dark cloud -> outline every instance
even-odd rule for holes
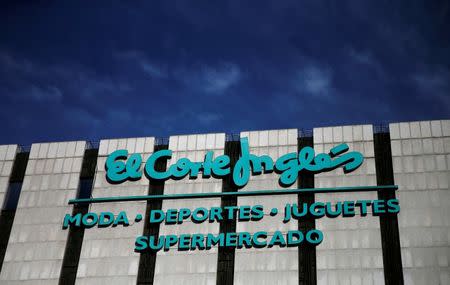
[[[450,24],[448,1],[378,1],[369,3],[364,1],[289,1],[204,1],[195,5],[185,1],[164,1],[159,3],[142,1],[113,3],[97,1],[90,3],[51,1],[45,3],[8,1],[0,4],[0,93],[3,108],[0,117],[3,127],[0,142],[27,144],[39,141],[139,136],[165,136],[177,134],[275,128],[310,128],[314,126],[446,118],[450,115]]]

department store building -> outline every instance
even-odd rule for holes
[[[167,138],[148,137],[108,139],[96,143],[82,141],[34,143],[29,148],[13,144],[0,146],[0,205],[2,209],[0,220],[0,284],[76,284],[80,285],[145,284],[357,284],[450,284],[450,120],[391,123],[387,125],[358,125],[323,127],[310,130],[289,129],[250,131],[233,134],[218,133],[171,136]],[[242,142],[247,142],[250,154],[275,160],[289,153],[297,154],[304,148],[313,148],[315,152],[328,154],[336,146],[347,145],[349,152],[360,153],[364,159],[357,169],[343,172],[344,164],[321,171],[299,171],[294,184],[282,185],[279,171],[264,171],[260,174],[252,174],[244,185],[236,185],[231,173],[243,154]],[[108,176],[107,159],[118,150],[126,150],[129,156],[136,153],[143,160],[128,164],[131,169],[143,171],[149,157],[164,150],[171,150],[170,159],[157,159],[153,168],[161,173],[184,157],[193,162],[202,162],[209,151],[216,157],[223,155],[229,158],[230,175],[200,175],[194,177],[156,179],[147,175],[114,183]],[[214,235],[245,232],[254,237],[258,233],[269,242],[275,233],[306,232],[317,229],[323,234],[320,244],[302,243],[295,246],[275,242],[272,246],[213,246],[209,248],[181,249],[181,239],[168,250],[136,250],[138,237],[187,236],[195,234]],[[152,222],[148,217],[153,210],[165,213],[171,209],[205,209],[231,207],[244,211],[242,207],[261,205],[263,217],[246,219],[237,215],[229,219],[200,222],[187,218],[180,223]],[[367,213],[363,215],[359,207],[353,215],[324,216],[318,217],[307,215],[298,219],[282,220],[286,205],[309,205],[319,202],[335,204],[346,201],[368,201]],[[86,225],[96,217],[84,220],[77,226],[73,220],[69,227],[63,227],[67,217],[83,217],[89,213],[112,213],[117,217],[119,213],[126,213],[129,222],[116,225]],[[379,201],[398,201],[399,211],[380,213],[375,204]]]

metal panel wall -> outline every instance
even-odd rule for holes
[[[216,280],[218,250],[215,246],[211,250],[179,251],[176,247],[167,252],[159,251],[156,259],[156,263],[154,284],[162,284],[166,285],[177,284],[215,284]],[[173,151],[173,155],[167,166],[168,167],[176,162],[177,159],[186,157],[193,161],[203,161],[205,153],[209,150],[213,150],[216,157],[224,153],[225,139],[225,133],[219,133],[215,134],[205,134],[181,136],[171,136],[169,139],[169,149]],[[185,178],[181,180],[170,180],[166,181],[164,189],[164,194],[186,193],[201,193],[222,192],[222,180],[213,178],[204,179],[200,177],[196,179]],[[212,223],[204,222],[197,225],[189,220],[177,225],[160,224],[160,235],[177,234],[186,234],[201,233],[206,234],[210,233],[215,234],[219,234],[219,223]],[[185,208],[194,209],[198,207],[203,207],[208,208],[221,205],[221,198],[207,198],[209,199],[175,200],[164,200],[162,206],[162,210]]]
[[[324,240],[317,248],[317,264],[318,284],[384,284],[384,279],[379,218],[372,216],[370,212],[367,216],[363,217],[358,216],[345,218],[340,217],[332,219],[324,217],[316,221],[316,228],[323,231]],[[363,154],[365,159],[360,168],[345,175],[341,167],[331,172],[315,174],[315,187],[320,188],[324,187],[357,186],[376,185],[373,136],[373,129],[371,125],[355,125],[353,126],[343,126],[319,128],[314,128],[314,146],[316,153],[324,152],[328,153],[332,147],[344,142],[348,144],[351,150],[359,151]],[[319,194],[315,196],[316,201],[329,202],[377,199],[377,192],[360,192],[356,193],[347,193]]]
[[[400,186],[397,193],[401,206],[401,210],[398,216],[405,284],[448,284],[450,277],[449,263],[450,259],[450,223],[449,219],[450,215],[450,120],[443,121],[427,121],[390,124],[391,142],[395,182]]]
[[[234,284],[293,284],[298,283],[298,249],[294,247],[288,248],[273,247],[269,248],[257,249],[253,248],[249,249],[244,248],[235,250],[235,265]],[[263,219],[259,221],[237,222],[237,232],[246,231],[253,233],[260,231],[268,231],[269,237],[272,236],[274,231],[278,230],[284,233],[290,230],[298,230],[298,221],[292,220],[284,225],[283,221],[283,210],[286,203],[297,203],[297,195],[278,195],[276,196],[265,196],[243,197],[238,197],[238,206],[249,205],[249,206],[260,205],[264,206],[265,215]],[[257,155],[268,155],[275,160],[279,157],[290,152],[297,152],[297,138],[298,134],[297,129],[285,129],[281,130],[243,132],[239,136],[249,138],[250,153]],[[249,183],[243,188],[238,191],[255,190],[263,190],[278,189],[282,188],[278,183],[279,176],[275,173],[270,173],[257,176],[251,176]],[[278,215],[273,217],[269,215],[270,210],[276,206],[280,211]],[[295,182],[290,188],[298,188]]]
[[[18,145],[0,145],[0,210],[2,209],[8,188],[9,184],[9,179],[12,172],[13,164],[16,154],[18,150]]]
[[[75,142],[45,143],[32,145],[21,193],[10,237],[0,278],[0,284],[57,284],[61,268],[68,232],[62,229],[62,221],[66,213],[72,213],[72,206],[67,204],[68,200],[76,197],[83,156],[86,144],[83,140]]]
[[[144,216],[146,208],[146,201],[134,201],[132,202],[120,202],[92,204],[89,212],[111,212],[116,215],[121,211],[125,211],[130,222],[130,226],[126,227],[121,226],[101,228],[95,227],[85,230],[78,270],[76,284],[136,284],[139,259],[139,253],[134,252],[134,244],[136,236],[143,235],[144,221],[136,223],[134,219],[138,213]],[[129,154],[136,153],[142,154],[142,167],[154,149],[154,137],[137,138],[102,140],[100,143],[97,167],[92,193],[92,197],[148,195],[149,181],[144,175],[139,181],[127,181],[118,185],[111,184],[106,180],[105,163],[107,156],[117,149],[127,149]]]

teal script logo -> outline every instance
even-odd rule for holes
[[[189,175],[189,179],[195,179],[201,174],[204,179],[212,176],[220,178],[232,174],[232,179],[236,186],[241,187],[247,184],[251,175],[275,172],[279,174],[279,185],[287,187],[295,183],[301,171],[316,173],[330,171],[342,166],[345,173],[353,171],[361,165],[364,159],[361,153],[354,151],[349,151],[349,147],[346,143],[337,145],[330,149],[329,153],[320,153],[316,155],[313,147],[304,147],[298,152],[289,153],[280,157],[275,161],[268,155],[258,156],[250,153],[248,139],[245,137],[240,139],[241,149],[241,155],[232,170],[230,166],[230,158],[227,154],[214,157],[214,151],[208,151],[202,162],[193,162],[186,158],[180,158],[165,171],[157,171],[154,166],[158,160],[172,158],[172,150],[162,150],[155,152],[147,159],[144,169],[141,169],[142,161],[142,156],[136,153],[129,155],[128,151],[123,149],[112,152],[107,159],[105,165],[107,179],[112,183],[117,184],[129,180],[136,180],[141,179],[143,172],[148,179],[164,180],[171,179],[180,179]]]

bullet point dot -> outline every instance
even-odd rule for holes
[[[273,216],[277,215],[278,211],[278,209],[277,208],[273,208],[270,213],[271,216]]]

